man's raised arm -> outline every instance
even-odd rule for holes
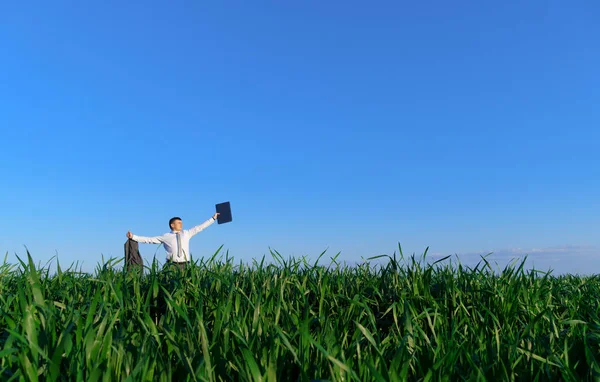
[[[203,230],[215,222],[217,217],[218,217],[219,213],[215,213],[213,216],[201,224],[194,227],[188,230],[190,237],[195,235]]]
[[[127,232],[127,237],[137,242],[141,243],[145,243],[160,244],[162,243],[161,238],[162,240],[162,236],[151,237],[147,237],[135,235],[130,232]]]

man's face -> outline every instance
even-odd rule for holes
[[[182,229],[182,221],[180,220],[174,220],[176,221],[172,222],[171,226],[174,231],[181,231]]]

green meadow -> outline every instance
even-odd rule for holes
[[[30,253],[17,264],[0,265],[0,381],[72,380],[97,381],[444,381],[472,380],[511,381],[553,380],[560,381],[598,380],[600,376],[599,278],[569,275],[559,276],[524,268],[524,262],[514,262],[502,269],[494,269],[483,256],[475,268],[451,263],[446,259],[427,263],[427,251],[420,257],[402,255],[401,247],[393,256],[381,256],[350,267],[322,254],[316,261],[286,257],[271,250],[272,259],[245,264],[235,261],[220,249],[211,258],[198,261],[183,271],[165,268],[155,262],[140,270],[123,271],[121,259],[111,259],[99,264],[93,274],[78,271],[75,265],[63,270],[57,261],[55,273],[35,265]]]

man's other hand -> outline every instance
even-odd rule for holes
[[[220,214],[221,213],[216,213],[213,215],[213,219],[216,220],[217,218]]]

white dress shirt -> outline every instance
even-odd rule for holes
[[[136,235],[132,235],[132,240],[142,243],[164,244],[163,245],[167,253],[167,260],[170,260],[174,262],[183,262],[190,261],[189,248],[189,241],[192,237],[206,228],[216,221],[212,217],[206,221],[188,230],[177,231],[173,231],[166,233],[161,236],[149,237],[140,236]]]

